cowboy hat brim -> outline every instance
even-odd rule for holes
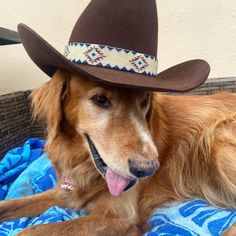
[[[27,26],[23,24],[18,24],[18,33],[22,43],[26,51],[30,57],[39,68],[49,76],[52,77],[58,68],[61,68],[69,71],[78,73],[91,79],[115,85],[140,88],[143,88],[155,91],[178,92],[183,92],[191,90],[202,84],[207,78],[210,72],[210,66],[206,61],[199,59],[187,61],[167,69],[163,71],[156,76],[151,76],[129,72],[121,71],[113,69],[109,69],[100,67],[81,64],[76,64],[70,61],[51,46],[51,45],[35,32]]]

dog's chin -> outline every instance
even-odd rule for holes
[[[85,134],[89,145],[90,151],[91,151],[93,160],[98,171],[101,173],[105,180],[107,184],[109,190],[112,195],[118,197],[124,192],[125,192],[130,189],[136,184],[137,180],[138,179],[130,178],[125,178],[122,176],[116,173],[108,166],[106,164],[98,152],[93,142],[89,136],[88,134]]]

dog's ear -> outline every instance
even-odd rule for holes
[[[68,91],[68,85],[70,78],[70,72],[64,71],[59,69],[54,75],[52,79],[33,91],[31,94],[33,113],[34,118],[38,117],[44,121],[46,121],[49,134],[50,134],[50,138],[54,138],[59,131],[60,127],[60,123],[62,118],[62,104],[65,98]]]

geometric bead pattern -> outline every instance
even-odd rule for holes
[[[91,62],[93,64],[103,60],[106,56],[104,55],[98,47],[94,46],[92,47],[91,47],[86,51],[84,53],[85,57],[86,56],[90,63]]]
[[[131,50],[114,47],[103,45],[84,43],[73,42],[68,44],[65,48],[65,52],[64,54],[66,58],[70,61],[74,63],[91,65],[100,67],[113,69],[123,71],[131,72],[153,76],[157,75],[158,62],[157,58],[151,55],[142,54]]]
[[[150,66],[149,65],[147,61],[144,56],[140,55],[135,56],[133,59],[130,60],[130,61],[132,65],[133,65],[135,70],[139,72],[142,71],[144,71],[146,67]]]

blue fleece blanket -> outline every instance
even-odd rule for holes
[[[51,188],[56,184],[56,179],[55,170],[47,155],[43,153],[44,141],[36,139],[29,139],[22,147],[9,151],[5,156],[0,163],[0,200],[22,197],[42,192]],[[236,220],[236,210],[226,210],[217,208],[210,206],[202,200],[196,198],[196,200],[172,204],[158,209],[150,220],[151,231],[145,234],[145,236],[162,235],[174,236],[177,235],[189,236],[204,235],[221,235],[223,231],[230,227]],[[38,217],[30,218],[25,217],[0,223],[0,236],[6,236],[14,235],[23,229],[30,226],[64,221],[81,217],[87,213],[82,210],[76,212],[71,209],[63,209],[55,205]]]

